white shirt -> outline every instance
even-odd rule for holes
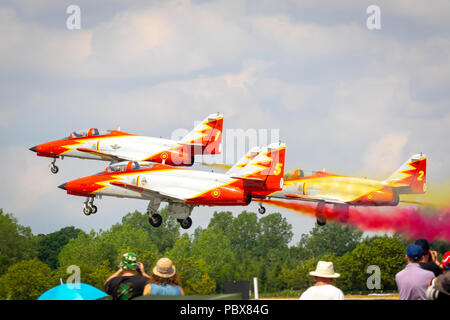
[[[313,286],[309,288],[300,296],[300,300],[344,300],[344,296],[343,292],[339,289],[332,285],[322,285],[318,286]]]

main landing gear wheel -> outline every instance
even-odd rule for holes
[[[181,219],[178,220],[180,224],[180,226],[184,229],[189,229],[191,227],[192,223],[192,219],[189,217],[186,218],[181,220]]]
[[[159,227],[162,223],[162,216],[156,213],[152,215],[149,215],[148,219],[150,224],[154,227]]]
[[[321,215],[319,216],[317,216],[317,224],[320,226],[324,226],[326,223],[326,217],[325,217]]]
[[[89,216],[92,212],[93,214],[92,209],[92,208],[88,206],[85,206],[83,209],[83,213],[87,216]]]
[[[265,207],[261,206],[258,208],[258,212],[261,214],[265,214],[266,210]]]
[[[87,198],[85,202],[84,201],[83,213],[87,216],[91,215],[96,213],[98,209],[93,203],[94,201],[94,197],[90,197],[92,198]]]

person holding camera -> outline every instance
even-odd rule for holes
[[[443,269],[443,274],[442,274],[430,281],[429,287],[426,292],[426,296],[428,300],[446,300],[450,301],[450,250],[444,254],[441,265]]]
[[[441,273],[442,275],[442,265],[439,260],[438,258],[438,254],[436,251],[430,250],[430,246],[428,241],[425,239],[419,239],[415,241],[415,244],[421,247],[423,253],[422,258],[419,264],[421,268],[426,270],[431,271],[434,273],[435,277],[438,277]]]
[[[135,253],[129,252],[123,255],[118,270],[107,279],[104,284],[105,292],[112,296],[114,300],[128,300],[138,296],[142,296],[145,287],[150,278],[150,276],[145,272],[143,263],[139,262]]]

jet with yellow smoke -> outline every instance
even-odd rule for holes
[[[307,176],[298,168],[293,175],[285,177],[282,191],[271,194],[269,198],[275,198],[289,200],[311,201],[319,203],[316,210],[317,221],[319,225],[323,225],[327,222],[325,218],[321,213],[324,208],[325,204],[331,204],[347,212],[348,218],[348,206],[395,206],[399,204],[401,194],[423,194],[426,190],[426,156],[422,154],[416,154],[411,157],[396,171],[388,178],[383,181],[373,180],[364,178],[343,176],[337,174],[321,171],[314,172],[312,175]]]

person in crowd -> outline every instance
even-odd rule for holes
[[[442,260],[443,274],[440,275],[432,280],[426,292],[426,298],[429,300],[450,300],[450,250],[444,254]]]
[[[423,255],[421,260],[419,264],[422,269],[428,270],[433,272],[435,276],[436,277],[442,274],[442,267],[439,261],[438,257],[438,253],[435,251],[430,250],[430,246],[427,240],[425,239],[419,239],[415,241],[415,244],[421,247],[422,249]]]
[[[323,261],[319,261],[316,267],[316,271],[311,271],[309,274],[314,277],[315,282],[314,286],[309,288],[300,296],[300,300],[344,300],[344,293],[338,288],[333,285],[335,279],[341,275],[334,272],[334,267],[332,262]]]
[[[434,273],[428,270],[422,269],[419,264],[423,256],[423,252],[421,247],[415,244],[412,244],[407,247],[405,259],[406,259],[407,263],[406,267],[395,275],[395,280],[398,288],[400,300],[426,300],[426,292],[429,281],[434,278]]]
[[[149,281],[144,289],[144,295],[165,295],[184,296],[184,293],[181,282],[176,272],[176,269],[172,262],[169,258],[160,258],[153,269],[153,271]]]
[[[144,288],[151,277],[145,272],[143,263],[139,262],[135,253],[129,252],[123,255],[118,270],[107,279],[104,284],[105,292],[112,296],[114,300],[127,300],[143,295]]]

